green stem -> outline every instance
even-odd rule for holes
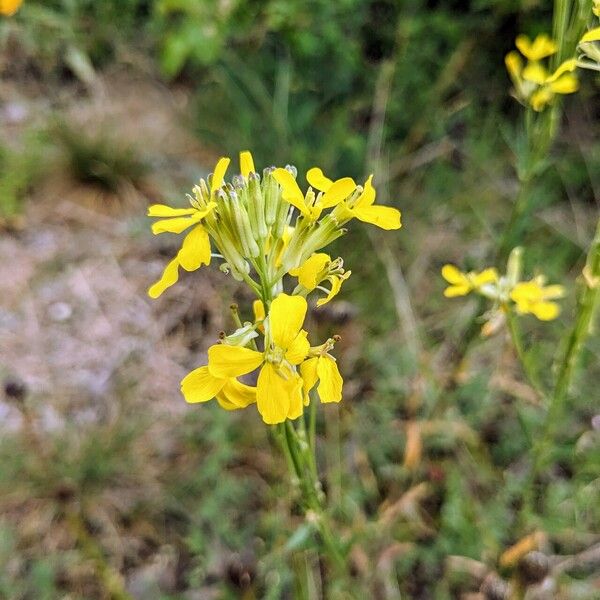
[[[594,239],[590,247],[582,277],[583,285],[579,298],[574,326],[568,338],[564,357],[559,367],[556,381],[542,428],[542,433],[532,451],[532,459],[531,466],[525,489],[525,508],[530,510],[532,501],[532,488],[537,477],[546,464],[548,452],[552,445],[557,429],[563,418],[565,411],[567,397],[585,341],[591,330],[600,294],[600,221],[599,219]]]
[[[323,505],[322,497],[319,493],[320,483],[310,467],[312,451],[308,444],[302,442],[291,421],[287,420],[279,426],[282,431],[282,438],[285,442],[291,459],[292,473],[299,481],[307,516],[311,513],[314,519],[314,523],[318,530],[325,550],[332,566],[340,575],[346,572],[346,561],[338,545]]]
[[[565,355],[560,365],[554,388],[544,423],[542,436],[540,442],[534,449],[532,479],[536,477],[543,465],[544,460],[557,428],[563,417],[565,410],[565,402],[586,339],[589,334],[597,307],[600,288],[600,220],[596,232],[588,253],[582,277],[583,285],[579,298],[575,323],[568,340]]]
[[[524,372],[530,384],[535,390],[542,400],[546,397],[546,393],[532,364],[525,350],[518,320],[509,306],[505,306],[504,310],[511,339]]]

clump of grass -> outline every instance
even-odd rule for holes
[[[137,188],[148,171],[148,164],[142,160],[134,148],[125,144],[121,141],[102,133],[91,133],[83,131],[65,123],[60,123],[53,128],[55,142],[62,148],[69,168],[74,178],[82,183],[96,186],[105,192],[116,193],[121,189],[124,183],[130,183]]]
[[[40,158],[44,142],[42,137],[37,133],[32,133],[25,136],[23,145],[21,149],[14,149],[4,145],[0,145],[0,222],[10,222],[21,212],[25,196],[41,175]]]

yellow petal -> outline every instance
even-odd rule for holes
[[[272,302],[269,313],[269,324],[271,337],[275,345],[282,349],[287,350],[290,346],[300,331],[306,315],[307,309],[307,304],[306,299],[300,296],[292,296],[281,293]]]
[[[246,179],[251,172],[255,172],[255,168],[253,159],[252,154],[248,151],[240,152],[240,167],[241,173]]]
[[[296,180],[288,170],[281,168],[276,168],[272,174],[274,178],[282,188],[282,195],[283,199],[294,206],[304,215],[309,215],[309,211],[304,199],[304,196],[301,191]]]
[[[151,217],[171,217],[191,215],[195,213],[198,210],[194,208],[175,208],[165,205],[159,204],[155,204],[148,207],[147,215]]]
[[[442,267],[441,272],[442,276],[448,283],[453,284],[463,284],[468,283],[468,279],[466,275],[462,272],[455,266],[451,264],[447,264]]]
[[[308,354],[310,347],[307,337],[308,333],[303,329],[292,342],[284,356],[288,362],[293,365],[298,365],[305,359]]]
[[[468,284],[462,285],[454,285],[450,286],[444,290],[444,296],[449,298],[467,295],[473,288]]]
[[[297,381],[291,375],[286,380],[271,363],[265,363],[260,371],[257,382],[257,408],[262,417],[264,422],[268,424],[275,424],[283,422],[287,417],[290,407],[291,399],[297,385]]]
[[[16,12],[21,5],[23,0],[0,0],[0,13],[7,16],[11,16],[16,13]]]
[[[317,373],[319,380],[319,384],[317,389],[321,403],[338,402],[342,399],[342,392],[343,380],[339,372],[335,359],[327,354],[318,358]]]
[[[372,184],[373,175],[371,174],[367,179],[363,188],[363,191],[356,201],[355,208],[362,208],[370,206],[374,203],[376,196],[376,191]]]
[[[290,274],[297,277],[300,284],[306,289],[310,291],[314,290],[321,281],[322,279],[319,277],[331,261],[329,255],[322,253],[315,253],[304,262],[299,268],[291,270]]]
[[[554,93],[563,94],[570,94],[576,92],[579,88],[579,84],[578,80],[575,75],[571,74],[564,74],[559,78],[549,84],[550,88]]]
[[[208,353],[209,362],[208,367],[210,372],[213,376],[222,378],[235,377],[248,373],[259,367],[263,360],[263,353],[248,348],[221,344],[215,344],[209,348]]]
[[[554,95],[552,91],[549,87],[543,87],[532,94],[530,99],[530,103],[533,109],[537,112],[542,111],[551,101]]]
[[[355,217],[364,222],[372,224],[385,230],[395,230],[401,228],[401,215],[400,211],[392,207],[386,206],[369,206],[352,210]]]
[[[229,378],[226,382],[221,391],[216,398],[223,401],[222,407],[226,402],[235,408],[244,408],[256,402],[256,388],[243,383],[234,378]]]
[[[166,232],[179,234],[181,233],[190,227],[198,223],[204,216],[199,211],[195,211],[193,215],[189,217],[179,217],[161,220],[152,224],[152,231],[155,235]]]
[[[551,302],[537,302],[532,306],[531,311],[537,318],[543,321],[547,321],[555,319],[560,313],[560,308],[558,304]]]
[[[321,299],[317,300],[316,306],[319,307],[327,303],[335,297],[339,292],[341,288],[343,282],[350,277],[352,271],[347,271],[342,275],[336,275],[329,277],[331,284],[331,288],[329,292],[326,297]]]
[[[516,40],[516,46],[526,58],[533,61],[537,61],[554,54],[557,50],[557,45],[547,34],[539,34],[532,44],[526,35],[519,35]]]
[[[148,294],[151,298],[156,299],[169,287],[176,283],[178,279],[178,269],[179,265],[177,257],[176,257],[167,264],[160,279],[148,289]]]
[[[569,59],[571,60],[564,61],[548,79],[547,82],[551,82],[555,81],[561,77],[564,73],[572,72],[576,69],[577,65],[577,59]]]
[[[299,417],[303,414],[303,410],[304,406],[303,402],[302,385],[303,385],[302,380],[298,374],[294,373],[292,377],[295,384],[293,388],[290,388],[290,403],[287,416],[288,419],[293,420]]]
[[[586,43],[591,42],[600,41],[600,26],[589,31],[585,34],[584,34],[579,43]]]
[[[548,73],[543,66],[536,62],[529,62],[522,72],[522,77],[526,80],[540,85],[544,84],[548,77]]]
[[[226,157],[221,157],[218,161],[216,165],[212,176],[211,185],[211,193],[213,193],[222,187],[225,174],[230,163],[230,159]]]
[[[498,274],[496,268],[489,268],[475,275],[473,279],[473,286],[478,287],[490,283],[494,283],[498,281]]]
[[[181,248],[178,254],[179,265],[187,271],[193,271],[199,268],[203,264],[210,265],[211,254],[211,250],[209,237],[202,225],[198,225],[190,232],[185,237]]]
[[[334,182],[323,195],[320,202],[322,208],[328,208],[336,205],[343,200],[349,197],[353,193],[357,186],[353,179],[346,176],[345,178],[339,179]]]
[[[313,388],[318,380],[317,369],[318,357],[312,357],[300,364],[300,371],[303,382],[304,405],[308,405],[310,400],[309,393]]]
[[[158,234],[166,232],[177,233],[181,233],[186,229],[199,222],[211,212],[216,206],[216,202],[209,202],[206,207],[200,210],[196,209],[193,209],[193,214],[189,217],[179,217],[157,221],[152,226],[152,230],[154,234]]]
[[[265,319],[265,311],[263,302],[259,299],[253,301],[253,310],[255,322],[257,321],[261,321]]]
[[[306,177],[309,184],[314,188],[320,191],[326,192],[330,188],[333,183],[333,181],[324,175],[322,170],[317,167],[313,167],[307,172]]]
[[[203,366],[190,372],[181,382],[181,390],[187,403],[207,402],[217,396],[226,383],[227,379],[216,378],[209,373],[208,366]]]
[[[505,57],[505,64],[508,72],[512,79],[518,81],[520,77],[523,68],[523,64],[521,59],[517,52],[511,50]]]

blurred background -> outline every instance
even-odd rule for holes
[[[403,210],[403,229],[379,235],[356,222],[336,249],[354,274],[335,301],[310,316],[320,335],[341,334],[338,357],[346,381],[342,405],[319,410],[320,462],[341,538],[352,541],[351,560],[357,598],[504,598],[476,591],[490,572],[511,576],[499,559],[528,531],[543,556],[579,556],[596,548],[593,558],[563,569],[560,590],[547,597],[599,598],[600,422],[598,395],[600,339],[591,338],[560,435],[559,457],[548,474],[535,523],[518,523],[519,476],[531,441],[522,422],[539,418],[539,399],[525,381],[504,333],[476,342],[458,366],[451,362],[475,305],[470,300],[444,300],[440,267],[447,262],[480,269],[510,212],[517,186],[513,151],[523,110],[511,96],[503,61],[517,34],[551,31],[551,4],[542,0],[26,0],[17,14],[0,20],[0,491],[0,598],[37,600],[122,598],[167,599],[319,597],[318,556],[287,480],[285,464],[255,410],[227,413],[214,404],[187,406],[178,392],[181,376],[205,361],[205,351],[223,329],[232,329],[228,306],[234,300],[246,311],[251,299],[216,268],[189,274],[154,303],[144,293],[179,246],[175,236],[151,236],[145,210],[149,203],[183,204],[185,193],[213,168],[216,158],[250,148],[259,167],[292,163],[301,171],[318,164],[330,175],[362,178],[374,171],[378,198]],[[526,273],[538,269],[570,289],[561,318],[551,323],[524,320],[533,360],[548,366],[573,314],[575,282],[597,218],[600,194],[599,77],[583,72],[580,92],[565,100],[565,114],[553,161],[537,191],[535,213],[524,236]],[[551,568],[545,562],[531,577],[538,582]]]

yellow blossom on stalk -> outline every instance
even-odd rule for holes
[[[578,81],[573,73],[578,63],[575,59],[565,60],[552,74],[548,71],[541,61],[557,52],[557,44],[545,34],[537,35],[533,42],[526,36],[517,36],[516,45],[521,53],[528,60],[525,65],[518,52],[512,51],[506,55],[505,60],[506,67],[514,86],[515,95],[520,102],[530,105],[536,112],[541,111],[552,102],[557,94],[571,94],[578,90]]]
[[[546,321],[555,319],[560,314],[560,306],[551,300],[558,299],[564,297],[564,290],[563,286],[557,285],[544,286],[544,277],[539,277],[530,281],[517,283],[510,293],[510,298],[516,303],[516,309],[519,314],[532,314],[541,320]]]
[[[307,309],[307,302],[303,297],[281,294],[272,302],[265,328],[265,348],[263,352],[245,347],[217,344],[210,347],[208,351],[208,365],[191,372],[182,382],[182,391],[187,402],[203,402],[213,398],[231,378],[236,378],[249,373],[260,367],[257,381],[256,392],[257,407],[265,423],[274,424],[299,417],[302,413],[302,380],[295,369],[307,356],[310,348],[306,332],[302,328]]]
[[[543,110],[553,99],[556,94],[570,94],[576,92],[579,88],[579,84],[577,78],[571,73],[577,68],[577,61],[573,58],[562,63],[553,74],[544,76],[542,67],[536,73],[524,74],[525,78],[530,78],[529,80],[539,84],[541,86],[531,95],[530,102],[533,109],[538,112]]]
[[[366,181],[363,190],[357,198],[349,198],[338,207],[336,215],[342,222],[346,222],[353,218],[376,226],[386,230],[395,230],[401,228],[401,211],[389,206],[375,205],[376,191],[372,184],[373,175],[370,175]],[[307,179],[312,186],[327,193],[333,184],[331,180],[324,176],[320,168],[312,168],[307,173]]]
[[[317,307],[324,305],[336,296],[339,292],[344,281],[350,277],[352,271],[345,271],[343,268],[343,262],[341,258],[332,261],[329,255],[322,253],[315,253],[304,262],[300,267],[290,270],[290,275],[297,277],[299,284],[306,292],[310,292],[318,288],[326,292],[327,296],[316,301]],[[325,281],[329,281],[331,286],[329,290],[321,287],[320,284]]]
[[[520,281],[522,248],[515,248],[510,254],[507,265],[506,274],[500,276],[494,267],[478,272],[463,273],[453,265],[445,265],[442,270],[442,275],[447,282],[451,284],[444,292],[445,297],[465,296],[472,291],[483,296],[494,302],[494,307],[487,315],[488,319],[482,330],[483,335],[487,336],[496,331],[504,322],[504,312],[514,309],[519,315],[531,314],[544,321],[552,320],[560,314],[560,307],[553,300],[564,297],[564,288],[559,285],[544,286],[545,280],[544,276],[539,276],[529,281]]]
[[[557,44],[546,34],[539,34],[532,42],[528,36],[524,35],[519,35],[516,39],[515,44],[521,53],[530,61],[539,61],[556,53],[558,49]]]
[[[447,264],[442,267],[442,275],[447,282],[452,285],[447,287],[443,294],[447,297],[454,297],[466,295],[473,291],[479,290],[484,285],[498,282],[498,274],[495,268],[489,268],[479,272],[474,271],[466,273],[462,272],[455,265]]]
[[[15,14],[22,4],[23,0],[0,0],[0,14],[8,16]]]
[[[593,13],[598,17],[600,17],[600,0],[593,0],[594,5],[592,9]]]
[[[309,393],[319,381],[317,392],[322,403],[340,402],[342,395],[343,379],[339,372],[335,358],[328,353],[333,344],[333,340],[330,340],[321,347],[314,349],[316,355],[309,358],[300,365],[300,370],[303,381],[303,390],[304,404],[309,405]]]
[[[209,237],[201,222],[216,206],[215,202],[209,202],[203,206],[196,200],[190,199],[191,208],[173,208],[166,205],[156,204],[148,207],[148,216],[162,218],[151,226],[154,235],[167,232],[179,234],[193,226],[194,227],[186,236],[176,257],[169,262],[159,280],[149,288],[148,293],[150,297],[157,298],[169,287],[177,282],[179,265],[187,271],[195,271],[203,264],[209,265],[211,256],[211,250]],[[212,179],[211,190],[211,196],[222,184],[230,159],[226,158],[221,158],[216,165]]]
[[[335,181],[327,180],[330,182],[323,194],[315,195],[307,192],[306,197],[302,192],[296,180],[289,170],[280,168],[273,171],[273,176],[282,187],[283,191],[283,198],[299,210],[302,215],[313,221],[318,220],[323,210],[335,206],[350,195],[356,188],[356,184],[352,178],[346,177]]]

